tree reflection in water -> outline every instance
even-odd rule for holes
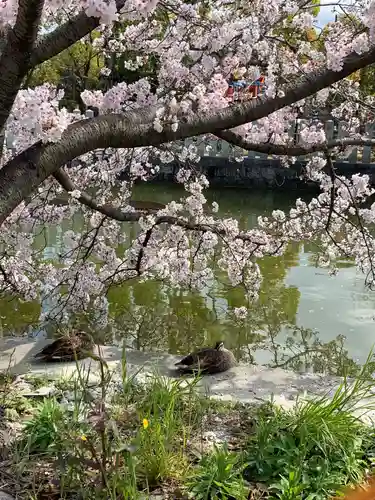
[[[233,314],[233,309],[242,306],[245,301],[244,290],[239,287],[231,287],[220,271],[210,288],[199,293],[175,288],[161,281],[128,282],[108,290],[110,321],[107,327],[98,327],[98,320],[93,309],[75,320],[79,321],[81,327],[88,327],[100,343],[125,341],[127,346],[142,350],[159,350],[182,354],[200,346],[213,344],[221,338],[241,362],[260,363],[301,371],[310,371],[334,374],[355,373],[358,364],[351,360],[345,347],[345,338],[340,335],[326,343],[319,340],[319,333],[298,324],[297,316],[301,295],[297,286],[286,285],[286,277],[292,268],[298,268],[302,246],[291,243],[283,256],[266,258],[259,262],[264,277],[258,299],[252,306],[245,319],[240,319]],[[273,205],[282,206],[280,199],[274,200],[274,194],[234,193],[210,191],[207,196],[219,202],[221,215],[236,217],[243,228],[254,226],[258,215],[271,212]],[[37,331],[41,308],[38,302],[25,304],[4,295],[0,300],[0,335],[20,334]],[[62,250],[63,232],[71,228],[72,224],[81,231],[80,220],[67,221],[63,228],[44,228],[36,240],[36,247],[44,261],[54,263]],[[176,196],[175,189],[165,189],[149,186],[144,193],[145,199],[155,199],[165,204]],[[318,247],[308,244],[304,249],[309,251],[309,262],[313,265],[317,258]],[[137,231],[134,225],[125,227],[128,240],[134,238]],[[58,331],[59,325],[49,324],[47,331],[52,337]],[[290,196],[284,203],[286,209],[293,200]],[[142,189],[137,197],[143,199]]]

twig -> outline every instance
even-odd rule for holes
[[[327,149],[326,154],[328,171],[331,179],[332,187],[331,185],[330,198],[330,203],[329,212],[326,225],[325,227],[326,231],[329,231],[329,229],[331,221],[332,214],[334,209],[335,195],[335,176],[333,164],[331,155],[330,154]]]
[[[313,144],[307,147],[267,143],[253,143],[244,138],[231,130],[225,130],[223,131],[216,131],[215,135],[223,140],[246,150],[272,155],[285,156],[303,156],[312,153],[322,151],[326,152],[327,151],[336,148],[344,149],[350,146],[375,146],[375,139],[365,138],[344,138]]]
[[[148,213],[154,213],[148,210],[144,211],[125,212],[108,204],[102,205],[98,205],[92,197],[85,192],[81,192],[81,196],[77,199],[84,205],[94,210],[99,212],[108,217],[121,222],[137,222]],[[226,231],[213,225],[202,223],[193,223],[181,218],[172,216],[162,215],[155,218],[154,226],[164,224],[175,225],[183,228],[187,230],[204,232],[211,232],[221,236],[226,236]],[[74,184],[69,176],[63,169],[60,169],[53,174],[55,178],[66,191],[70,192],[76,189]],[[266,245],[268,243],[255,242],[252,237],[244,232],[236,235],[235,239],[240,239],[240,240],[252,243],[258,246]]]

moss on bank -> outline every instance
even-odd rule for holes
[[[117,378],[102,365],[100,382],[94,390],[89,389],[84,372],[75,380],[54,381],[54,395],[46,398],[26,398],[10,378],[4,377],[0,390],[0,437],[3,441],[0,456],[0,489],[4,489],[21,499],[57,498],[76,499],[123,499],[159,498],[230,499],[266,498],[287,500],[331,498],[349,485],[364,481],[371,468],[375,446],[374,429],[353,415],[353,408],[366,398],[366,409],[375,407],[372,395],[373,380],[367,377],[366,366],[352,386],[344,381],[332,399],[324,397],[298,402],[292,410],[285,410],[269,402],[259,405],[230,404],[203,397],[197,391],[197,380],[168,380],[155,374],[147,383],[141,384],[127,376],[125,360],[121,377]],[[39,388],[48,381],[28,378],[28,383],[34,388]]]

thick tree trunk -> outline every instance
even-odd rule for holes
[[[5,124],[8,118],[15,99],[30,65],[31,52],[36,39],[44,5],[44,0],[19,0],[19,6],[16,21],[13,29],[9,29],[7,33],[6,43],[0,58],[0,131],[3,130]]]

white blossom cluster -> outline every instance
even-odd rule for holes
[[[104,90],[84,90],[80,96],[85,106],[97,108],[101,119],[107,115],[140,116],[128,124],[133,136],[141,136],[149,124],[150,146],[98,150],[82,155],[66,169],[73,186],[69,188],[66,204],[58,205],[53,201],[64,193],[62,186],[50,177],[41,184],[30,200],[19,205],[3,224],[0,234],[0,286],[9,293],[21,294],[24,300],[49,300],[51,311],[63,321],[71,315],[95,307],[101,325],[108,319],[107,292],[111,286],[133,278],[166,280],[176,286],[191,287],[201,290],[214,280],[212,261],[216,260],[220,273],[225,273],[230,286],[244,286],[248,303],[257,298],[262,279],[257,261],[266,255],[281,255],[289,241],[317,240],[321,248],[320,264],[334,269],[336,259],[341,255],[351,256],[366,274],[368,284],[374,285],[373,261],[375,242],[368,228],[375,220],[375,203],[364,209],[362,203],[374,193],[366,176],[354,175],[350,181],[331,172],[325,149],[328,139],[321,124],[306,125],[299,132],[299,146],[317,149],[307,163],[304,176],[320,184],[321,194],[308,203],[298,200],[288,214],[276,209],[269,217],[260,217],[256,229],[242,230],[237,220],[219,216],[220,208],[216,202],[209,205],[205,193],[209,183],[196,167],[201,155],[196,145],[178,147],[173,142],[188,121],[196,121],[198,130],[204,119],[215,124],[214,117],[228,116],[227,81],[233,71],[242,69],[250,80],[262,71],[268,84],[264,101],[284,98],[292,81],[302,75],[306,80],[324,70],[340,71],[349,52],[362,55],[372,48],[375,40],[375,1],[355,11],[365,28],[359,33],[349,24],[340,19],[328,26],[323,48],[306,40],[305,32],[314,25],[314,15],[293,0],[237,1],[236,8],[228,1],[186,3],[181,0],[160,3],[156,0],[127,0],[118,12],[115,0],[45,0],[42,26],[52,26],[58,14],[62,22],[82,12],[99,20],[98,35],[91,45],[109,60],[112,55],[126,55],[125,68],[135,71],[156,60],[157,89],[148,77],[132,83],[122,82]],[[333,116],[347,119],[347,138],[357,138],[361,113],[374,105],[373,98],[362,99],[358,83],[348,79],[321,91],[311,97],[282,107],[257,120],[237,126],[230,131],[254,147],[260,144],[290,148],[296,146],[290,136],[290,124],[307,104],[319,107],[333,101]],[[2,155],[2,167],[11,158],[39,142],[44,144],[59,143],[73,122],[83,121],[86,117],[68,111],[60,105],[64,93],[46,82],[43,86],[19,90],[6,124],[6,135],[14,139]],[[139,213],[130,202],[135,181],[146,181],[158,171],[159,163],[180,163],[176,179],[185,189],[184,196],[151,213]],[[73,220],[80,213],[85,230],[64,232],[57,266],[34,250],[34,235],[46,224],[60,225],[66,219]],[[0,26],[14,26],[18,9],[18,0],[3,0],[0,4]],[[293,50],[275,34],[275,27],[293,31],[297,41]],[[246,319],[247,304],[234,310],[237,319]],[[138,223],[130,237],[125,228],[129,221]],[[110,81],[112,69],[104,66],[100,73]],[[113,29],[116,20],[125,26],[120,34]],[[159,133],[167,138],[160,147],[155,146]],[[285,165],[294,159],[286,153],[281,156]],[[239,117],[244,110],[236,107]],[[86,36],[81,43],[91,43]]]

